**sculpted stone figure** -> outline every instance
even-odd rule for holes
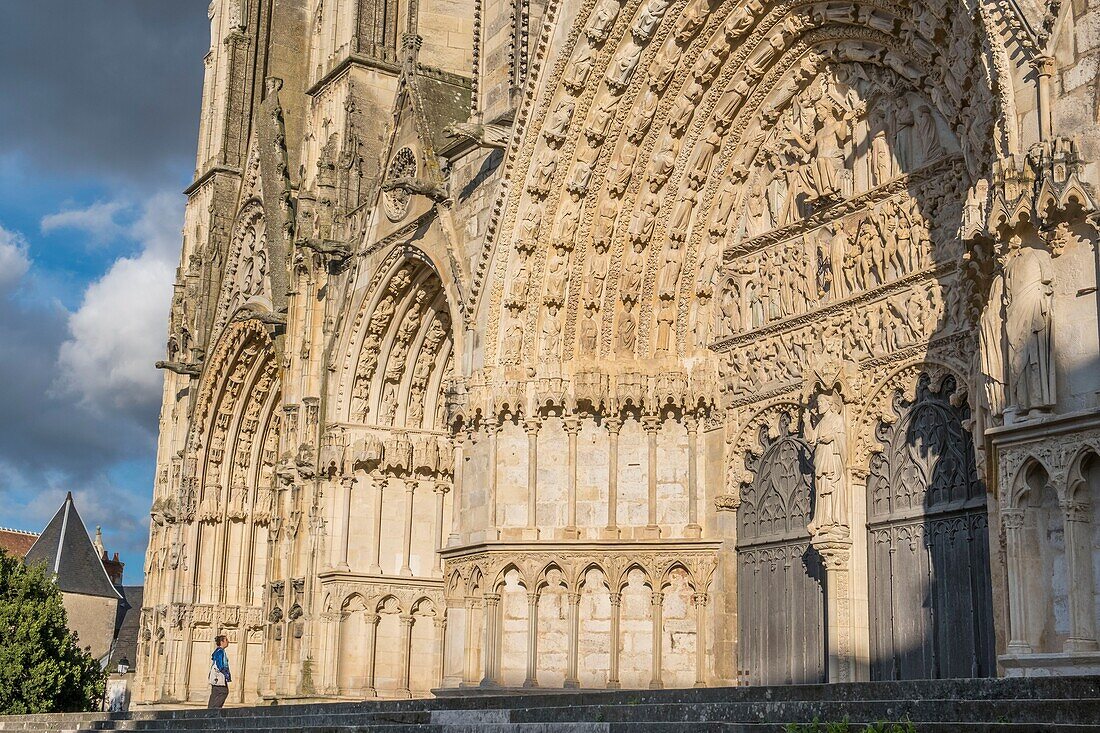
[[[532,181],[528,188],[530,192],[543,197],[550,191],[558,160],[558,153],[548,149],[540,156],[533,171]]]
[[[663,92],[670,82],[679,62],[681,54],[681,47],[669,38],[660,50],[654,62],[650,75],[650,87],[656,91]]]
[[[682,193],[679,200],[673,209],[668,231],[669,238],[675,242],[685,241],[690,226],[691,218],[697,195],[694,190],[688,189]]]
[[[615,0],[600,0],[592,15],[592,19],[586,31],[586,35],[591,42],[597,44],[602,44],[607,37],[617,17],[620,7],[619,3]]]
[[[515,244],[517,249],[522,252],[533,252],[537,245],[539,231],[541,227],[543,212],[540,204],[534,203],[526,209],[523,217],[519,223]]]
[[[676,314],[676,302],[672,299],[662,299],[657,305],[657,329],[656,350],[658,354],[666,354],[671,352]]]
[[[846,469],[848,447],[847,442],[847,431],[841,399],[831,394],[823,393],[817,396],[816,418],[808,410],[803,419],[803,432],[806,440],[812,445],[816,495],[816,505],[812,522],[810,526],[812,533],[845,536],[849,535],[847,482]]]
[[[660,23],[669,5],[669,0],[649,0],[635,21],[631,29],[632,35],[637,43],[643,43],[647,42]]]
[[[580,349],[583,354],[590,355],[594,355],[597,348],[599,332],[599,328],[595,318],[595,310],[587,307],[584,311],[584,315],[578,327]]]
[[[651,182],[650,187],[643,193],[628,230],[629,237],[632,242],[643,245],[649,242],[652,237],[656,221],[656,217],[660,210],[661,200],[657,192],[655,182]]]
[[[581,43],[569,65],[563,78],[563,84],[572,91],[579,91],[585,87],[595,59],[595,52],[588,42]]]
[[[640,254],[627,252],[620,281],[620,298],[629,305],[637,302],[640,296],[644,267],[644,259]]]
[[[630,77],[634,76],[634,71],[638,66],[638,60],[641,56],[641,48],[636,41],[630,41],[624,48],[615,55],[615,60],[607,68],[606,78],[608,87],[618,91],[625,89],[630,82]]]
[[[640,102],[633,112],[626,125],[627,138],[636,143],[640,142],[651,127],[653,119],[660,101],[660,95],[652,88],[647,88]]]
[[[1043,254],[1031,247],[1024,247],[1020,238],[1015,235],[1009,243],[1009,252],[1005,262],[1005,319],[1009,358],[1007,402],[1022,416],[1033,410],[1046,410],[1055,402],[1055,377],[1053,355],[1052,277],[1049,263]]]
[[[601,202],[597,211],[593,239],[594,247],[601,251],[607,251],[612,241],[614,235],[615,223],[619,208],[617,198],[605,197]]]
[[[676,241],[672,240],[666,250],[663,263],[658,280],[658,294],[663,299],[674,299],[682,265],[682,254]]]
[[[944,149],[940,140],[936,121],[929,105],[922,103],[916,108],[914,129],[920,150],[920,155],[916,163],[922,165],[932,162],[944,154]]]
[[[628,306],[622,312],[619,319],[618,340],[618,352],[623,355],[633,353],[635,348],[637,335],[637,321],[632,308]]]
[[[569,96],[560,101],[548,119],[543,129],[543,135],[550,143],[560,143],[566,136],[575,108],[575,100]]]
[[[629,185],[633,172],[633,167],[637,158],[638,150],[637,144],[628,138],[612,159],[607,172],[608,188],[610,193],[616,196],[621,196]]]
[[[568,257],[559,250],[551,255],[547,264],[547,281],[545,302],[549,304],[562,304],[564,300],[568,276]]]

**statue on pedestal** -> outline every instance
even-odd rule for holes
[[[845,537],[849,535],[848,502],[846,464],[848,451],[846,426],[841,399],[829,393],[820,393],[816,401],[816,418],[808,410],[803,419],[803,435],[812,447],[815,479],[816,503],[810,529],[814,535]]]
[[[1010,240],[1008,253],[1005,263],[1005,320],[1009,359],[1007,401],[1021,418],[1031,411],[1048,411],[1055,403],[1055,376],[1053,358],[1053,315],[1052,311],[1053,289],[1049,263],[1044,254],[1031,247],[1023,247],[1021,237],[1015,236]]]

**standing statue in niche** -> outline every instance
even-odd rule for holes
[[[1055,403],[1055,376],[1053,358],[1053,289],[1049,263],[1039,251],[1030,247],[1023,247],[1021,238],[1014,236],[1010,241],[1004,268],[1005,278],[1006,327],[1009,358],[1008,381],[1009,390],[1008,403],[1021,417],[1032,411],[1046,411]]]
[[[986,405],[992,415],[1003,415],[1005,404],[1004,341],[1003,336],[1004,276],[998,272],[993,280],[988,301],[980,318],[980,361]]]
[[[810,531],[816,535],[847,537],[849,533],[846,465],[847,457],[847,434],[842,399],[829,393],[822,393],[817,396],[816,418],[807,411],[803,418],[803,435],[813,447],[813,458],[816,493],[816,505]]]

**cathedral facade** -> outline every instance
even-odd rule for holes
[[[235,675],[230,702],[420,696],[442,688],[643,688],[1100,672],[1100,333],[1097,320],[1100,1],[960,0],[212,0],[195,182],[190,186],[169,333],[135,700],[152,703],[205,701],[213,637],[228,634]]]

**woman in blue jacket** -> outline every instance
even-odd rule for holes
[[[214,709],[223,707],[228,695],[228,686],[231,680],[230,668],[227,654],[225,649],[228,645],[228,636],[220,635],[215,638],[216,648],[212,654],[212,663],[210,675],[211,692],[207,708]]]

